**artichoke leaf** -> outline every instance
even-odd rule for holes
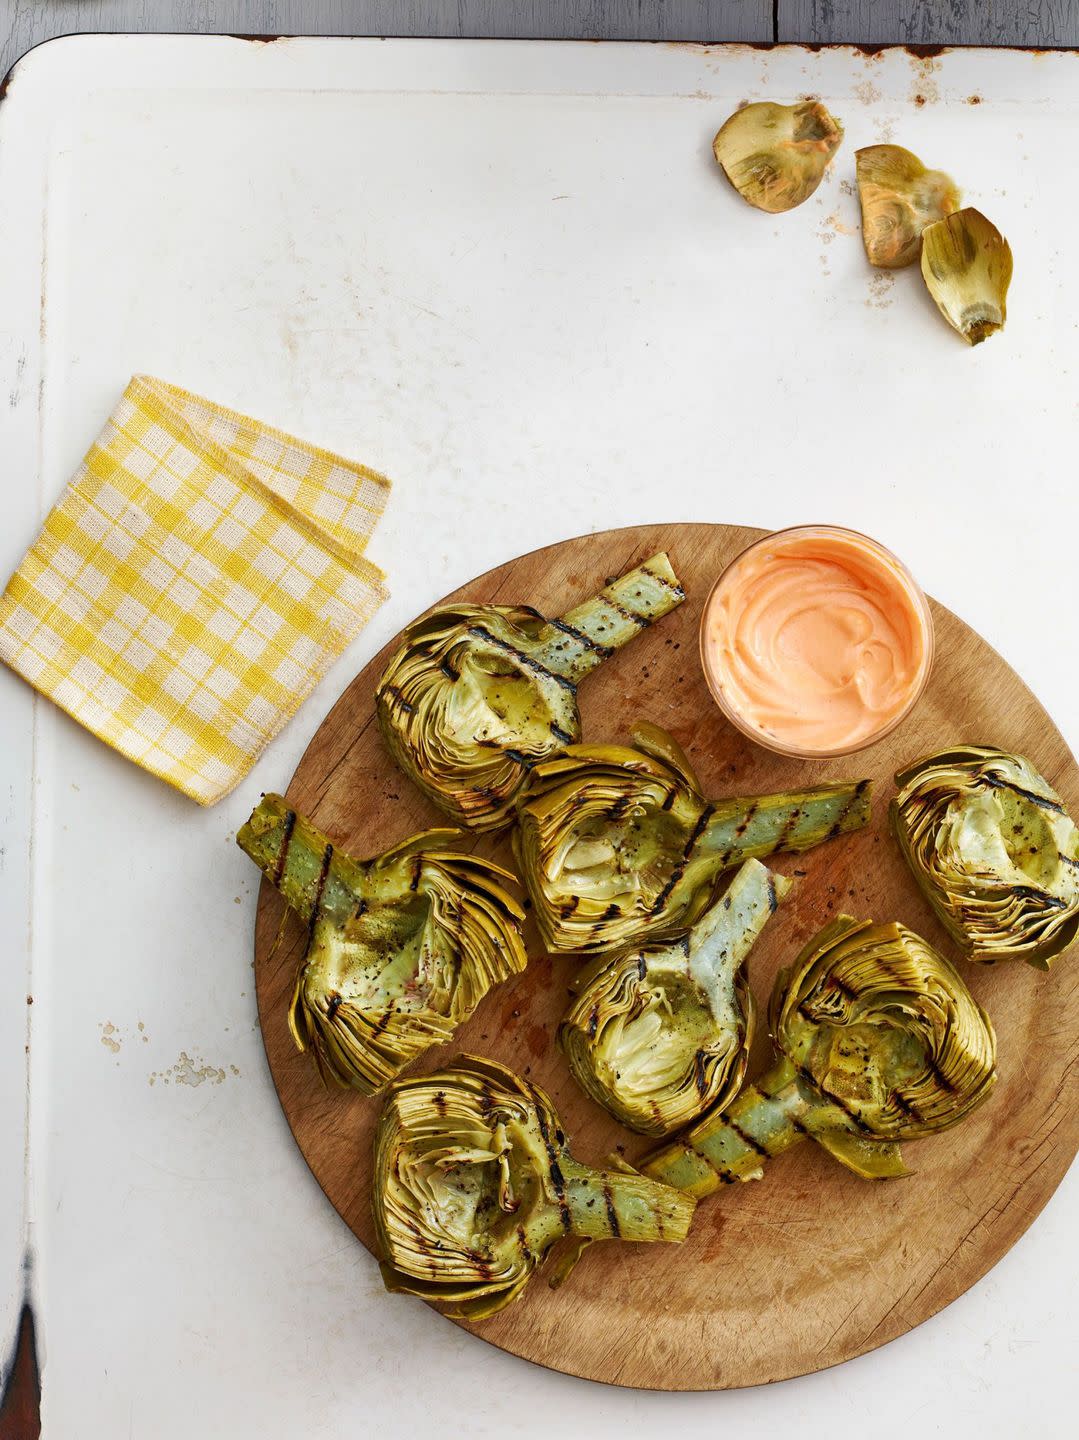
[[[959,207],[959,191],[949,176],[939,171],[928,170],[912,152],[894,144],[877,144],[856,151],[856,171],[862,218],[863,242],[870,264],[885,268],[902,268],[915,262],[920,256],[924,228],[955,212]]]
[[[288,1014],[288,1026],[298,1050],[311,1052],[324,1083],[373,1095],[433,1045],[445,1044],[493,986],[522,971],[527,959],[522,940],[523,909],[503,885],[516,880],[500,866],[444,848],[460,832],[438,830],[414,837],[369,861],[352,860],[278,795],[265,795],[236,840],[308,928],[308,938]]]
[[[879,925],[842,915],[817,934],[776,981],[769,1010],[769,1027],[779,1053],[775,1066],[725,1108],[717,1106],[681,1136],[644,1160],[644,1172],[700,1198],[725,1183],[760,1178],[767,1160],[809,1137],[862,1179],[892,1178],[907,1174],[900,1144],[955,1126],[988,1098],[996,1079],[996,1043],[993,1027],[952,965],[915,934],[898,923]]]
[[[513,840],[520,870],[528,887],[541,935],[549,950],[593,954],[675,937],[686,930],[707,909],[720,874],[752,858],[762,858],[780,851],[800,851],[863,826],[869,819],[870,782],[843,782],[792,793],[706,802],[684,755],[658,740],[653,728],[647,750],[611,745],[570,745],[561,756],[536,766],[517,805],[518,827]]]
[[[747,203],[769,213],[783,213],[803,203],[815,192],[842,140],[843,128],[819,100],[804,100],[790,106],[768,101],[746,104],[727,119],[713,140],[713,154],[729,181]]]
[[[661,552],[605,587],[598,595],[550,622],[530,608],[457,604],[438,608],[407,628],[400,646],[387,665],[376,690],[376,713],[385,741],[396,763],[438,807],[461,825],[478,830],[495,830],[511,821],[513,802],[533,766],[580,737],[577,685],[601,663],[684,600],[684,593],[666,555]]]
[[[429,1075],[396,1081],[387,1095],[376,1131],[373,1210],[387,1288],[436,1302],[452,1317],[479,1320],[489,1317],[517,1298],[558,1240],[572,1241],[554,1278],[563,1280],[588,1241],[608,1240],[681,1242],[689,1231],[694,1199],[629,1169],[596,1170],[576,1160],[568,1151],[558,1118],[546,1093],[495,1062],[468,1055]]]
[[[970,960],[984,962],[1019,958],[1042,970],[1074,942],[1079,931],[1079,831],[1055,791],[1029,760],[992,747],[966,746],[930,754],[896,775],[898,791],[890,807],[891,826],[914,878],[956,943]]]
[[[927,288],[944,318],[970,346],[977,345],[1004,327],[1006,316],[1006,299],[1013,271],[1012,253],[1008,242],[992,222],[974,208],[969,207],[958,211],[926,227],[922,233],[921,269]]]

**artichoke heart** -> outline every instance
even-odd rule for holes
[[[1072,944],[1079,932],[1079,832],[1056,793],[1029,760],[991,748],[967,746],[931,754],[895,776],[899,790],[890,807],[893,832],[919,886],[958,945],[970,960],[985,962],[1016,958],[1042,969]]]
[[[397,1082],[388,1093],[376,1132],[373,1207],[386,1287],[438,1303],[448,1315],[475,1321],[489,1317],[519,1296],[556,1241],[568,1236],[581,1240],[683,1241],[696,1205],[692,1198],[627,1168],[600,1172],[572,1158],[551,1101],[544,1092],[495,1062],[464,1054],[442,1071]]]
[[[856,174],[861,207],[863,240],[867,256],[872,265],[885,268],[903,268],[917,260],[921,251],[922,233],[927,226],[955,212],[959,207],[959,190],[949,176],[939,171],[928,170],[913,153],[898,145],[878,144],[856,151]]]
[[[930,293],[942,315],[969,345],[976,345],[1003,328],[1006,320],[1006,299],[1013,268],[1012,254],[1008,242],[988,219],[974,208],[965,208],[927,227],[922,234],[922,273]]]
[[[775,982],[768,1022],[780,1056],[776,1065],[725,1109],[716,1110],[643,1162],[644,1172],[699,1197],[733,1181],[761,1178],[765,1162],[808,1136],[861,1178],[880,1179],[906,1174],[899,1143],[941,1131],[959,1122],[988,1097],[996,1078],[996,1041],[990,1020],[977,1005],[955,968],[918,936],[898,923],[878,925],[843,915],[819,932]]]
[[[789,106],[769,101],[749,103],[731,115],[716,135],[713,144],[714,156],[732,185],[750,205],[770,213],[782,213],[794,208],[813,195],[843,138],[843,128],[819,100],[805,100]]]
[[[756,1017],[745,969],[750,948],[794,882],[772,874],[759,860],[747,860],[725,892],[681,940],[600,962],[578,980],[577,995],[560,1028],[559,1039],[572,1071],[584,1090],[623,1124],[646,1135],[663,1136],[685,1126],[711,1107],[725,1105],[736,1095],[744,1077]]]
[[[299,1051],[312,1051],[323,1082],[373,1095],[431,1046],[447,1042],[492,986],[524,970],[527,960],[522,938],[523,909],[502,885],[516,878],[490,862],[446,848],[459,832],[435,829],[416,836],[373,859],[359,862],[338,850],[279,795],[265,795],[237,836],[238,843],[308,927],[308,943],[296,982],[289,1015],[290,1029]]]
[[[376,710],[383,735],[396,763],[435,804],[460,824],[475,830],[495,830],[511,820],[514,800],[534,764],[580,737],[580,724],[576,692],[579,681],[649,625],[682,603],[685,595],[666,555],[659,553],[562,617],[549,622],[530,608],[457,604],[437,609],[410,626],[380,680],[376,694]]]
[[[632,733],[637,749],[610,745],[570,745],[562,756],[536,766],[518,805],[518,826],[514,839],[520,870],[530,893],[540,934],[552,952],[602,953],[643,941],[673,938],[693,924],[710,902],[720,873],[745,861],[781,851],[801,851],[868,823],[870,781],[844,782],[788,793],[706,802],[687,758],[673,739],[657,727],[641,723]]]

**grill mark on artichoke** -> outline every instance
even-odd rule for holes
[[[412,875],[409,887],[411,891],[415,892],[418,888],[419,882],[422,874],[423,864],[423,859],[422,854],[418,854],[413,858]]]
[[[675,793],[673,789],[669,789],[660,807],[661,811],[666,812],[670,811],[674,803],[675,797]]]
[[[338,1010],[343,1002],[342,996],[338,992],[334,992],[328,997],[326,1014],[328,1022],[333,1022],[336,1016]]]
[[[803,813],[801,807],[794,807],[784,824],[777,839],[775,850],[779,851],[783,849],[791,833],[801,818]]]
[[[681,584],[673,584],[662,575],[653,570],[646,564],[642,564],[639,568],[642,572],[654,579],[658,584],[680,600],[685,600],[685,592]]]
[[[981,777],[982,782],[991,789],[1007,790],[1024,798],[1037,806],[1062,815],[1066,814],[1063,804],[1024,788],[986,771]]]
[[[316,925],[319,918],[322,900],[327,881],[334,850],[333,844],[328,842],[324,850],[313,902],[308,933],[308,946],[310,947]]]
[[[535,1108],[538,1127],[548,1155],[550,1179],[559,1203],[560,1217],[563,1228],[568,1234],[572,1228],[572,1218],[565,1194],[565,1181],[558,1160],[558,1152],[552,1139],[544,1112],[542,1100],[531,1083],[526,1081],[525,1084],[531,1096]]]
[[[448,1101],[444,1090],[438,1090],[433,1097],[433,1102],[435,1110],[442,1118],[446,1116],[448,1109]]]
[[[444,675],[452,682],[456,682],[460,677],[460,670],[454,669],[447,658],[443,657],[439,663],[439,668]]]
[[[471,625],[467,632],[475,638],[480,639],[513,656],[526,668],[553,681],[573,695],[576,695],[576,686],[573,682],[551,670],[507,641],[502,640],[494,635],[482,625]]]
[[[610,1184],[606,1182],[603,1186],[603,1193],[607,1214],[608,1222],[613,1238],[620,1238],[621,1232]]]
[[[591,638],[587,634],[561,619],[553,619],[547,622],[552,627],[575,640],[586,649],[595,653],[603,659],[608,659],[617,653],[615,649]]]
[[[769,1158],[769,1151],[747,1132],[728,1114],[725,1122],[728,1128],[751,1150],[766,1158]]]
[[[554,736],[561,744],[566,745],[573,743],[573,736],[560,727],[552,720],[549,725],[549,729]]]
[[[523,752],[513,748],[505,747],[502,752],[509,758],[526,769],[532,769],[537,762],[536,759],[525,755]]]
[[[778,907],[778,898],[776,890],[774,878],[769,870],[767,881],[767,891],[768,905],[770,914],[775,914]]]
[[[759,809],[759,805],[754,801],[746,811],[742,820],[736,828],[735,833],[736,839],[740,839],[746,832],[749,826]]]
[[[1073,868],[1079,869],[1079,860],[1073,858],[1067,855],[1062,852],[1058,852],[1058,858],[1067,865]]]
[[[891,1090],[891,1097],[893,1102],[899,1110],[908,1115],[920,1124],[925,1124],[925,1116],[910,1102],[905,1098],[899,1090]]]
[[[1026,885],[1017,884],[1007,887],[1010,893],[1017,897],[1035,902],[1047,908],[1060,910],[1068,908],[1068,902],[1060,897],[1050,895],[1045,892]]]
[[[651,618],[639,612],[629,610],[608,593],[605,590],[602,594],[603,601],[626,621],[642,630],[649,627],[652,623]]]
[[[405,713],[410,714],[414,713],[415,708],[410,702],[406,700],[404,694],[400,688],[385,682],[379,688],[377,697],[380,702],[384,695],[392,699]]]
[[[653,917],[658,914],[687,868],[693,853],[714,814],[714,806],[706,805],[702,811],[684,849],[682,858],[674,868],[668,880],[655,901],[650,912]]]
[[[282,843],[275,862],[272,879],[275,888],[279,888],[284,873],[297,819],[297,813],[291,809],[286,812],[284,821]]]
[[[843,823],[856,803],[865,792],[869,784],[867,778],[857,782],[853,793],[841,810],[829,832],[826,839],[831,840],[838,837],[842,832]]]
[[[805,1066],[794,1065],[795,1070],[811,1088],[813,1093],[823,1096],[828,1102],[832,1103],[848,1117],[860,1133],[874,1139],[880,1139],[875,1133],[847,1103],[830,1092],[823,1089],[809,1070]]]
[[[706,1069],[706,1057],[703,1051],[697,1050],[694,1057],[694,1081],[699,1094],[703,1100],[707,1092],[708,1084]]]

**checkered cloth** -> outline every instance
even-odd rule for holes
[[[238,782],[386,597],[382,572],[361,555],[386,502],[390,482],[374,472],[160,381],[137,376],[0,598],[0,659],[116,750],[204,804],[215,802]]]

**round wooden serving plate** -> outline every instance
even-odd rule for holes
[[[844,1361],[905,1333],[963,1293],[1002,1257],[1045,1205],[1079,1146],[1079,1109],[1073,1087],[1079,1020],[1079,957],[1069,956],[1047,975],[1020,963],[989,968],[960,963],[972,990],[994,1019],[999,1041],[1000,1082],[989,1102],[955,1130],[906,1147],[912,1178],[878,1183],[862,1182],[809,1142],[771,1163],[762,1182],[727,1188],[702,1203],[684,1245],[596,1244],[558,1291],[537,1274],[521,1300],[490,1320],[467,1328],[507,1351],[568,1373],[610,1383],[660,1389],[715,1389],[777,1381]],[[949,942],[907,872],[885,823],[894,769],[928,751],[958,742],[989,743],[1028,754],[1079,815],[1079,767],[1038,701],[989,645],[949,612],[934,604],[938,655],[929,688],[911,718],[879,745],[841,762],[791,762],[755,747],[725,722],[706,691],[698,662],[697,635],[702,603],[721,567],[763,531],[715,525],[669,525],[618,530],[573,539],[512,561],[473,581],[449,598],[532,605],[555,616],[641,560],[665,548],[688,593],[687,602],[581,684],[585,739],[624,741],[635,718],[648,718],[670,730],[689,753],[709,798],[795,788],[842,776],[873,778],[875,795],[872,827],[800,855],[777,857],[777,869],[803,877],[752,953],[749,972],[756,995],[764,1003],[777,968],[835,913],[905,922],[954,958]],[[327,1196],[364,1245],[373,1246],[370,1194],[372,1136],[380,1100],[324,1091],[310,1058],[295,1052],[286,1027],[286,1009],[304,944],[303,928],[293,921],[275,952],[282,902],[265,884],[258,909],[255,970],[263,1037],[280,1100],[298,1144]],[[287,790],[292,803],[349,852],[365,857],[442,820],[388,759],[374,718],[373,689],[396,640],[359,674],[319,729]],[[554,1042],[575,961],[546,957],[530,929],[528,971],[489,995],[450,1047],[424,1058],[431,1069],[461,1050],[497,1058],[542,1085],[552,1096],[576,1156],[598,1165],[618,1147],[632,1161],[649,1143],[621,1127],[577,1089]],[[507,860],[508,842],[468,838],[467,846]],[[771,1049],[762,1024],[749,1074],[768,1064]],[[387,1295],[386,1304],[420,1303]]]

